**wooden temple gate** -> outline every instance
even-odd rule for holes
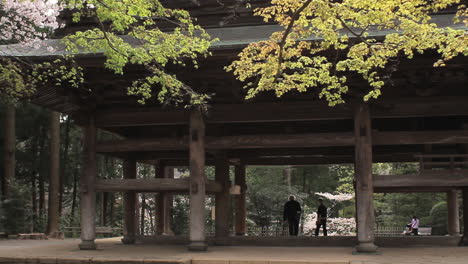
[[[125,230],[124,243],[134,243],[136,234],[135,205],[137,192],[156,192],[161,194],[159,200],[158,233],[168,232],[168,201],[173,193],[188,193],[190,200],[190,250],[206,250],[205,223],[205,198],[207,194],[216,194],[216,218],[215,237],[221,243],[229,238],[229,213],[230,197],[229,166],[235,165],[235,184],[239,190],[235,198],[235,235],[244,235],[246,231],[246,196],[245,167],[249,165],[301,165],[355,163],[355,184],[357,207],[357,252],[375,252],[373,192],[447,192],[450,212],[450,233],[454,235],[460,232],[456,191],[462,190],[463,196],[465,244],[468,234],[468,170],[423,172],[419,175],[408,176],[394,175],[372,175],[372,162],[418,162],[418,155],[428,154],[449,155],[467,154],[468,137],[468,100],[467,79],[468,59],[456,58],[444,68],[432,68],[435,57],[431,54],[417,56],[412,60],[401,61],[399,68],[392,76],[393,86],[383,88],[383,95],[376,102],[364,103],[361,96],[348,95],[346,104],[330,108],[319,100],[316,91],[288,94],[279,99],[267,92],[251,102],[244,102],[245,91],[232,75],[223,70],[247,43],[268,37],[271,32],[281,29],[274,25],[266,25],[258,18],[253,19],[249,10],[229,27],[214,26],[228,11],[220,9],[215,12],[203,5],[198,6],[182,1],[173,1],[178,5],[186,5],[202,24],[212,26],[207,32],[221,40],[212,46],[213,55],[200,63],[200,70],[177,69],[181,79],[195,89],[214,94],[211,108],[205,113],[177,108],[164,108],[154,102],[144,106],[138,104],[135,98],[127,95],[126,87],[135,79],[145,75],[140,67],[128,67],[124,76],[117,76],[103,67],[103,54],[82,54],[76,59],[84,69],[88,90],[58,90],[51,88],[41,88],[31,102],[70,116],[84,128],[84,168],[81,180],[81,249],[95,249],[95,201],[97,192],[125,192]],[[97,153],[123,159],[123,180],[106,180],[97,178]],[[60,51],[14,49],[8,51],[11,56],[26,56],[35,61],[61,55]],[[137,179],[136,162],[158,165],[156,179]],[[190,179],[173,179],[164,172],[166,166],[189,166]],[[119,140],[97,141],[97,129],[102,129],[120,136]],[[207,165],[215,165],[216,178],[213,182],[206,179],[205,169]],[[451,16],[441,15],[437,18],[440,23],[449,23]],[[358,80],[350,85],[357,90],[367,84]],[[60,46],[59,40],[48,40],[49,45]],[[64,30],[74,31],[72,24]]]

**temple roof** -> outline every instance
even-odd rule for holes
[[[211,45],[211,50],[236,49],[241,48],[253,42],[263,41],[268,39],[272,33],[283,30],[282,26],[276,25],[255,25],[251,26],[223,27],[205,29],[212,38],[220,39]],[[70,54],[65,50],[65,46],[61,43],[60,39],[51,39],[43,41],[36,47],[31,47],[18,44],[8,45],[0,45],[0,56],[25,57],[39,57],[60,56]],[[434,15],[432,21],[442,28],[447,27],[455,29],[468,30],[464,24],[453,24],[453,14],[444,14],[440,15]],[[369,37],[382,37],[388,34],[394,33],[396,31],[388,30],[369,29]],[[138,45],[138,42],[128,36],[121,36],[125,41],[134,45]],[[82,51],[77,55],[88,56],[99,55]],[[306,39],[312,41],[320,39],[314,36],[312,36]],[[353,37],[350,33],[349,38]]]

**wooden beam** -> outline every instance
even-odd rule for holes
[[[222,123],[276,122],[291,121],[334,120],[352,119],[352,112],[347,105],[331,107],[320,101],[316,102],[274,103],[266,103],[222,104],[214,105],[209,111],[206,122],[211,124]],[[453,97],[441,98],[409,98],[396,101],[383,101],[371,108],[372,118],[390,118],[436,116],[451,116],[468,115],[468,104],[465,103],[468,99],[461,97]],[[189,113],[183,109],[168,109],[145,107],[139,108],[98,110],[96,118],[99,127],[118,127],[139,126],[170,125],[187,124]]]
[[[237,136],[215,137],[206,137],[205,147],[212,150],[233,149],[247,149],[270,148],[308,147],[335,146],[352,146],[354,139],[352,133],[343,132],[341,133],[325,133],[303,134],[281,135],[251,135]],[[97,147],[98,151],[102,153],[111,152],[151,151],[164,150],[182,150],[188,148],[188,137],[174,139],[174,138],[141,139],[131,139],[115,141],[100,142]]]
[[[461,171],[450,172],[452,171],[425,172],[420,174],[398,175],[374,175],[374,186],[377,188],[401,188],[416,187],[420,188],[425,187],[436,187],[440,188],[451,187],[468,187],[468,170],[459,170]]]
[[[373,145],[394,145],[417,144],[461,144],[468,143],[468,131],[464,130],[452,130],[448,131],[413,131],[377,132],[373,133]]]
[[[303,148],[280,148],[258,149],[236,149],[227,151],[227,156],[231,159],[255,159],[299,157],[300,158],[316,158],[316,159],[332,157],[340,156],[345,156],[352,157],[354,154],[354,146],[345,146],[343,147],[325,147]],[[373,151],[374,158],[376,162],[385,161],[385,160],[398,162],[407,157],[409,161],[416,160],[416,155],[421,155],[424,151],[423,145],[383,145],[381,146],[374,146]],[[132,157],[139,161],[147,161],[162,160],[166,161],[173,160],[188,160],[189,155],[187,150],[183,151],[159,151],[125,152],[127,153],[119,152],[116,153],[108,152],[105,154],[116,157]],[[454,147],[446,148],[442,149],[438,149],[436,153],[444,157],[458,153],[459,150]],[[207,164],[213,159],[211,154],[206,154]]]
[[[332,156],[324,155],[321,157],[282,157],[260,158],[253,158],[241,159],[241,164],[252,165],[294,165],[298,166],[334,164],[350,164],[354,162],[354,155],[334,155]],[[407,153],[408,154],[380,155],[373,155],[373,162],[383,163],[390,162],[416,162],[417,160],[413,154]]]
[[[375,187],[374,185],[374,193],[418,193],[423,192],[440,193],[444,193],[450,190],[452,188],[446,187]]]
[[[285,135],[254,135],[211,137],[206,137],[205,149],[215,150],[238,149],[253,149],[313,147],[354,146],[354,137],[352,133],[346,132],[335,132],[333,133],[289,134]],[[463,144],[468,143],[468,131],[464,130],[454,130],[452,131],[416,131],[376,132],[372,133],[373,145],[406,145],[429,144]],[[180,138],[164,138],[142,139],[132,139],[113,141],[100,142],[97,146],[97,151],[101,153],[118,152],[184,150],[189,146],[188,137]]]
[[[104,192],[123,192],[127,191],[146,192],[188,192],[189,188],[189,179],[180,179],[160,178],[155,179],[124,179],[96,180],[96,190]],[[221,192],[222,188],[221,184],[214,181],[209,181],[209,179],[206,183],[206,188],[207,192],[216,193]]]

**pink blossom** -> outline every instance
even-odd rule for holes
[[[50,33],[55,29],[59,27],[59,25],[56,19],[60,11],[61,7],[57,3],[57,1],[37,0],[0,0],[0,10],[6,14],[0,19],[0,41],[19,43],[30,46],[38,46],[38,41],[44,39],[44,32]]]

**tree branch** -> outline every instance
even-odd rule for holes
[[[291,17],[291,21],[289,23],[287,28],[284,33],[281,41],[279,44],[278,60],[277,73],[275,79],[275,80],[280,77],[281,71],[281,67],[283,63],[283,53],[286,40],[288,36],[291,32],[295,22],[300,16],[301,12],[302,12],[309,6],[312,1],[313,0],[308,0],[298,9],[297,9]]]

